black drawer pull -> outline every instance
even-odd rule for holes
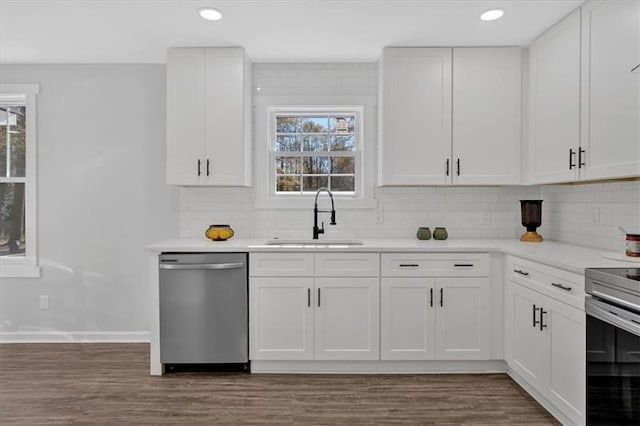
[[[539,322],[536,318],[536,313],[538,309],[534,303],[533,308],[533,321],[532,326],[535,328],[539,323]],[[540,310],[542,310],[541,307]]]
[[[433,288],[430,288],[430,307],[431,307],[435,306],[433,304]]]
[[[419,264],[400,264],[399,267],[419,267]]]
[[[474,267],[474,264],[454,264],[454,267]]]
[[[517,273],[524,276],[528,276],[529,274],[530,273],[520,270],[516,269],[512,270],[516,273]]]
[[[572,287],[565,286],[561,284],[551,282],[552,286],[559,288],[566,291],[571,291],[572,289]]]

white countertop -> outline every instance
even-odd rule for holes
[[[607,250],[547,241],[536,243],[527,243],[514,239],[453,239],[442,241],[433,240],[423,241],[412,239],[365,239],[362,245],[336,248],[332,247],[294,247],[270,246],[265,244],[266,239],[234,239],[226,241],[212,241],[202,238],[168,240],[146,246],[146,250],[154,253],[167,252],[280,252],[303,251],[316,252],[329,251],[352,252],[496,252],[520,257],[583,275],[585,268],[596,267],[640,267],[639,263],[609,260],[602,256]]]

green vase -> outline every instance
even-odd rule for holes
[[[448,238],[448,234],[445,227],[436,227],[434,230],[433,234],[433,238],[437,240],[445,240]]]
[[[431,232],[429,228],[427,227],[419,227],[417,231],[417,235],[416,235],[419,240],[429,240],[431,237]]]

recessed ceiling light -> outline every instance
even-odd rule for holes
[[[485,12],[481,14],[480,19],[484,21],[493,21],[501,18],[504,14],[504,10],[500,9],[493,9],[491,10],[485,11]]]
[[[198,13],[199,13],[201,17],[207,20],[216,21],[220,20],[222,17],[222,13],[218,10],[213,8],[205,7],[207,8],[202,8],[198,9]]]

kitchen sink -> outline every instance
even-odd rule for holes
[[[274,239],[266,241],[265,244],[269,246],[290,247],[325,247],[338,248],[363,245],[365,243],[361,240],[334,239],[312,240],[303,240],[305,239],[297,240]]]

